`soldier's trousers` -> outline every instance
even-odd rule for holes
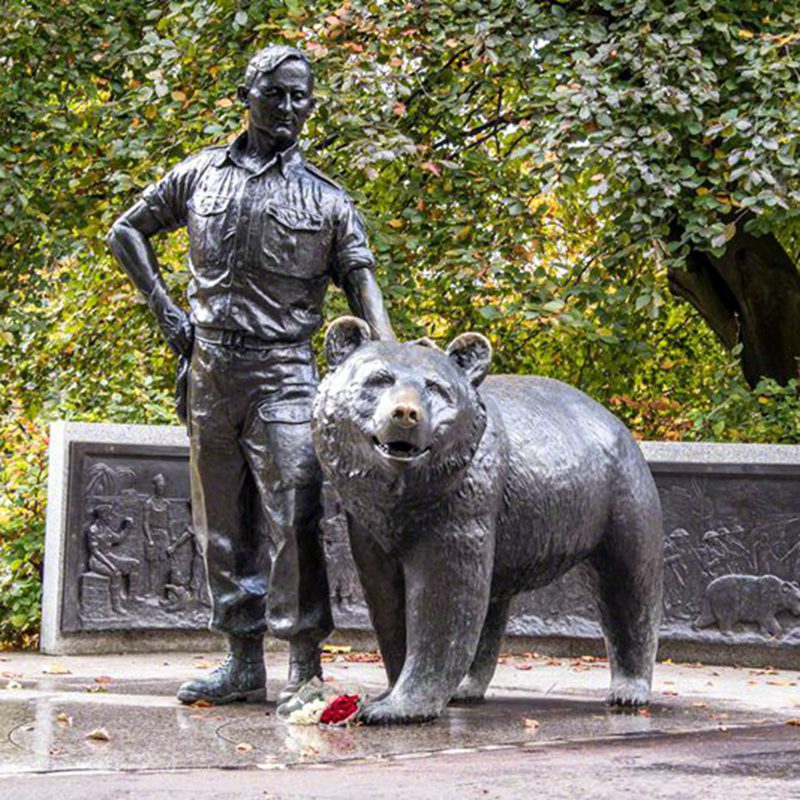
[[[310,411],[318,380],[310,344],[256,350],[205,341],[198,330],[193,350],[188,387],[192,507],[195,530],[203,547],[213,611],[211,627],[235,636],[261,635],[268,627],[279,638],[319,642],[333,629],[320,529],[321,507],[321,473],[311,442]]]

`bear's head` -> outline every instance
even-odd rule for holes
[[[390,479],[401,474],[412,481],[457,472],[469,463],[486,425],[486,412],[476,390],[488,372],[492,356],[490,342],[478,333],[462,333],[443,351],[427,339],[404,343],[371,340],[367,323],[353,317],[342,317],[333,322],[326,333],[325,352],[330,371],[320,385],[313,416],[314,443],[324,471],[336,483],[359,477],[379,476]]]

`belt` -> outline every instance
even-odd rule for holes
[[[195,337],[204,342],[218,344],[236,349],[255,350],[266,350],[305,347],[309,345],[309,341],[293,342],[270,342],[242,331],[211,328],[206,328],[195,326]]]

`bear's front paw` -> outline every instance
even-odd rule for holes
[[[368,725],[382,725],[405,724],[430,721],[439,716],[438,710],[418,704],[394,698],[390,694],[381,699],[368,702],[363,706],[358,715],[358,720]]]
[[[451,698],[451,703],[456,704],[476,704],[484,702],[487,686],[473,678],[466,676]]]
[[[626,677],[614,679],[607,700],[609,705],[620,708],[634,708],[647,705],[650,699],[650,686],[648,680],[641,678]]]

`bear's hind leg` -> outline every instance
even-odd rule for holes
[[[453,696],[451,702],[468,704],[482,702],[496,669],[502,639],[507,623],[511,597],[492,598],[489,606],[474,659],[468,673]]]
[[[611,673],[611,684],[608,701],[612,706],[631,707],[644,705],[649,702],[662,608],[663,574],[663,534],[660,507],[655,487],[651,480],[640,482],[628,496],[621,492],[611,525],[601,545],[591,559],[597,573],[601,622],[606,641]]]

